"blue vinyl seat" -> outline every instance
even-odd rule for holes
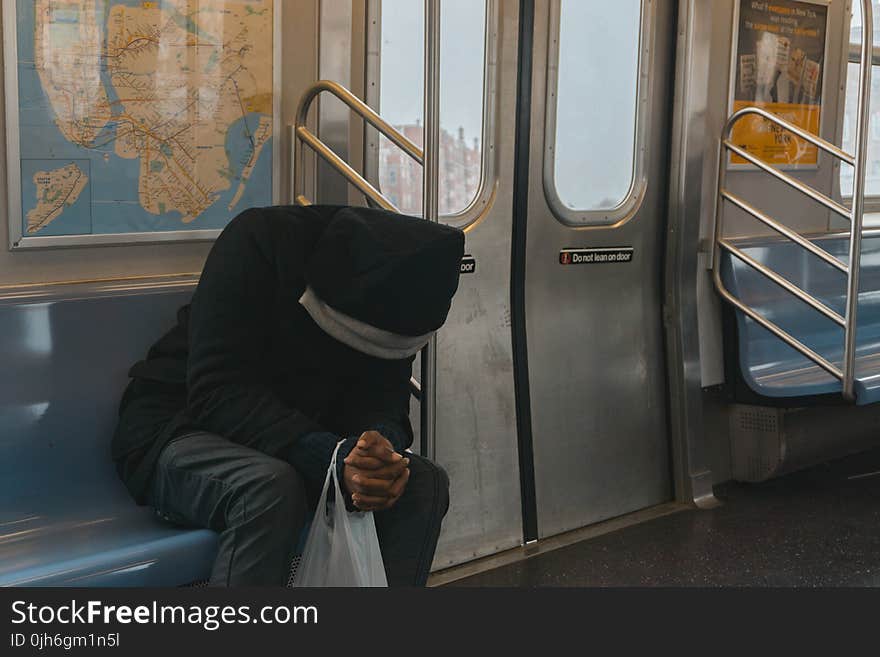
[[[738,362],[744,381],[758,395],[775,398],[798,398],[841,393],[841,383],[809,359],[787,345],[741,312],[736,311]],[[722,281],[730,292],[837,366],[842,367],[844,340],[843,329],[729,253],[723,252],[721,264]],[[880,237],[866,237],[863,242],[857,333],[856,403],[864,405],[880,401]],[[789,241],[765,239],[738,240],[735,244],[753,258],[802,288],[842,315],[845,311],[846,275]],[[846,263],[848,259],[848,239],[843,236],[816,239],[817,244]]]
[[[116,420],[118,404],[132,363],[143,357],[149,345],[173,324],[177,308],[189,300],[193,285],[168,287],[131,286],[75,298],[29,295],[0,297],[0,362],[4,363],[0,384],[0,585],[49,586],[175,586],[207,579],[216,551],[216,535],[208,530],[181,529],[161,521],[149,508],[136,506],[119,480],[110,457],[110,440]]]

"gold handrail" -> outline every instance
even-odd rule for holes
[[[320,80],[310,87],[303,95],[299,103],[293,128],[292,188],[292,196],[296,203],[302,205],[308,205],[312,203],[304,194],[305,178],[304,145],[308,146],[319,156],[326,161],[348,181],[366,196],[385,209],[396,212],[400,211],[396,207],[359,173],[314,134],[306,125],[309,111],[313,100],[320,94],[324,92],[330,93],[348,106],[354,112],[400,148],[420,165],[424,165],[424,155],[422,149],[393,127],[370,107],[342,85],[328,80]]]

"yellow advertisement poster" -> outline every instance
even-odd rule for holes
[[[738,0],[738,30],[734,57],[733,112],[749,106],[760,107],[814,134],[819,135],[821,121],[823,76],[827,33],[827,5],[801,0]],[[731,137],[733,143],[766,162],[782,168],[808,168],[818,166],[818,149],[776,125],[758,116],[746,116],[734,126]],[[731,153],[730,164],[748,164],[743,158]]]

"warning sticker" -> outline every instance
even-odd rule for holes
[[[595,264],[628,263],[632,261],[634,253],[634,247],[606,247],[602,248],[575,249],[573,248],[560,250],[559,263],[563,265],[586,264]]]
[[[476,261],[474,257],[470,255],[464,255],[461,261],[460,274],[468,274],[475,273],[476,269]]]

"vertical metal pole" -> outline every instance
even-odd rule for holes
[[[291,151],[291,170],[290,203],[294,205],[298,204],[299,197],[306,195],[305,184],[306,186],[306,163],[305,148],[296,134],[297,122],[296,119],[290,127]],[[307,101],[301,99],[300,103],[302,108]],[[305,126],[305,117],[301,123]],[[315,196],[309,195],[313,200]]]
[[[854,400],[856,342],[859,295],[860,262],[865,190],[865,181],[870,110],[873,44],[873,9],[871,0],[862,0],[862,37],[859,85],[858,120],[856,128],[853,203],[850,228],[849,261],[847,289],[843,394],[850,401]]]
[[[289,125],[290,151],[290,173],[289,196],[289,202],[292,206],[297,203],[298,187],[299,187],[297,179],[300,173],[301,166],[298,160],[299,156],[299,146],[296,134],[296,123]]]
[[[439,186],[440,86],[440,0],[425,0],[424,43],[424,115],[423,218],[436,223],[439,219],[439,207],[438,190]],[[422,352],[421,368],[422,394],[420,406],[422,454],[432,460],[436,460],[437,340],[436,334]]]
[[[717,188],[714,234],[714,243],[712,253],[712,258],[711,267],[714,273],[719,272],[721,253],[720,241],[724,238],[723,217],[725,207],[725,203],[722,193],[726,187],[727,172],[729,156],[729,151],[724,147],[724,142],[728,137],[728,130],[725,130],[722,134],[719,144],[719,164]]]

